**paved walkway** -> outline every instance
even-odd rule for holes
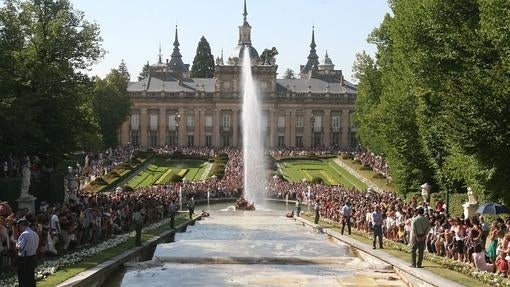
[[[316,228],[318,227],[325,233],[344,243],[345,243],[362,252],[367,255],[372,256],[394,267],[395,269],[400,275],[408,280],[411,286],[426,286],[449,287],[459,287],[464,286],[435,274],[423,268],[415,268],[409,267],[410,263],[395,257],[380,249],[373,250],[371,246],[358,241],[350,237],[342,235],[333,229],[316,226],[306,219],[296,217],[295,219],[306,225]]]

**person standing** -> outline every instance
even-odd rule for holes
[[[341,234],[343,235],[345,226],[346,224],[348,228],[348,234],[351,235],[351,224],[352,208],[350,204],[350,202],[346,202],[341,211],[342,217],[343,217],[342,222]]]
[[[314,205],[315,214],[315,218],[314,223],[317,224],[318,224],[320,217],[320,206],[319,199],[316,199],[315,206]]]
[[[412,227],[413,239],[411,247],[412,259],[412,267],[422,268],[422,264],[425,246],[425,241],[428,233],[430,229],[430,224],[428,219],[423,216],[425,210],[421,207],[416,209],[417,215],[414,219],[412,223]],[[417,256],[417,251],[418,253],[418,259]]]
[[[176,203],[175,205],[175,200],[172,200],[169,206],[169,210],[171,229],[172,229],[176,228],[174,226],[175,217],[177,210]]]
[[[296,202],[296,216],[299,217],[300,217],[301,207],[302,201],[300,197],[299,196]]]
[[[189,219],[192,219],[192,217],[194,213],[195,204],[194,197],[191,197],[187,204],[187,206],[189,213]]]
[[[135,226],[135,233],[136,231],[135,240],[135,244],[136,246],[140,246],[142,245],[141,240],[141,235],[143,223],[143,217],[139,206],[137,208],[133,214],[132,217],[133,222],[134,220]]]
[[[372,213],[371,217],[371,221],[373,225],[373,249],[376,249],[376,239],[378,239],[379,244],[379,248],[383,249],[383,238],[382,240],[383,232],[382,228],[383,222],[383,215],[381,211],[381,209],[379,205],[375,205],[375,209]]]
[[[19,285],[21,287],[32,287],[36,286],[35,277],[36,253],[39,243],[39,237],[29,226],[29,222],[24,218],[17,221],[21,233],[18,239],[16,245],[18,256],[17,272]]]

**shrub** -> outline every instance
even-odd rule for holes
[[[93,184],[98,185],[108,185],[108,181],[107,183],[102,177],[100,177],[96,178],[93,182]]]
[[[353,160],[354,158],[354,156],[352,154],[348,153],[342,153],[341,155],[341,159],[348,160]]]
[[[369,166],[366,166],[364,165],[360,167],[360,170],[365,170],[369,171],[373,169]]]
[[[124,185],[123,187],[123,191],[126,192],[134,192],[134,190],[131,186],[127,185]]]
[[[108,174],[110,178],[115,178],[120,177],[120,173],[119,175],[116,171],[112,171]]]
[[[182,182],[182,178],[183,180],[182,176],[181,176],[177,174],[172,174],[169,180],[169,181],[173,183]]]
[[[312,184],[321,184],[325,181],[320,177],[313,177],[311,181]]]

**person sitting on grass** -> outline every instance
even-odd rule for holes
[[[497,257],[495,262],[496,268],[496,274],[500,275],[501,276],[506,277],[508,272],[508,262],[506,258],[508,257],[506,252],[502,250],[499,250],[499,253]]]
[[[208,217],[211,215],[209,213],[204,210],[202,210],[201,213],[201,217]]]

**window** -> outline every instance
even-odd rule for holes
[[[322,125],[322,117],[320,116],[315,116],[314,119],[314,131],[318,131],[317,132],[321,131]]]
[[[212,136],[210,135],[206,135],[205,139],[206,141],[206,145],[207,147],[211,147],[212,145]]]
[[[149,147],[154,147],[158,146],[158,135],[157,131],[150,131],[149,134]]]
[[[339,133],[333,133],[332,136],[332,145],[335,146],[339,146],[340,144],[340,138]]]
[[[169,115],[168,118],[168,124],[169,130],[176,130],[176,121],[175,119],[176,115]]]
[[[296,121],[296,128],[303,128],[304,126],[304,120],[303,116],[297,116]]]
[[[168,141],[167,143],[172,146],[176,146],[177,144],[177,135],[175,131],[173,131],[168,133]]]
[[[131,133],[131,144],[134,146],[138,146],[139,144],[139,131],[137,130],[132,130]]]
[[[132,115],[131,118],[131,130],[137,130],[135,131],[139,130],[139,115]]]
[[[340,117],[338,116],[333,116],[332,119],[332,130],[335,131],[339,131],[340,129]]]
[[[263,129],[267,129],[269,126],[268,116],[267,114],[263,114],[262,117],[262,125]]]
[[[230,129],[230,115],[226,114],[227,115],[223,115],[223,128],[227,130]]]
[[[187,127],[194,127],[194,116],[192,115],[187,115]]]
[[[154,114],[151,114],[150,117],[150,121],[149,123],[151,132],[152,131],[156,131],[158,128],[158,115]]]
[[[283,116],[279,116],[277,122],[277,127],[280,128],[284,128],[285,126],[285,117]]]
[[[283,136],[278,136],[278,147],[284,147],[285,145],[285,137]]]
[[[212,116],[206,116],[205,119],[205,126],[206,128],[210,128],[214,125],[211,124],[213,123]]]
[[[194,135],[188,135],[188,146],[194,146]]]
[[[303,147],[303,136],[296,136],[296,147]]]
[[[322,140],[321,133],[315,132],[314,134],[313,132],[312,147],[320,147],[322,144]]]
[[[224,135],[223,136],[223,146],[229,146],[230,144],[230,135],[226,134]]]

